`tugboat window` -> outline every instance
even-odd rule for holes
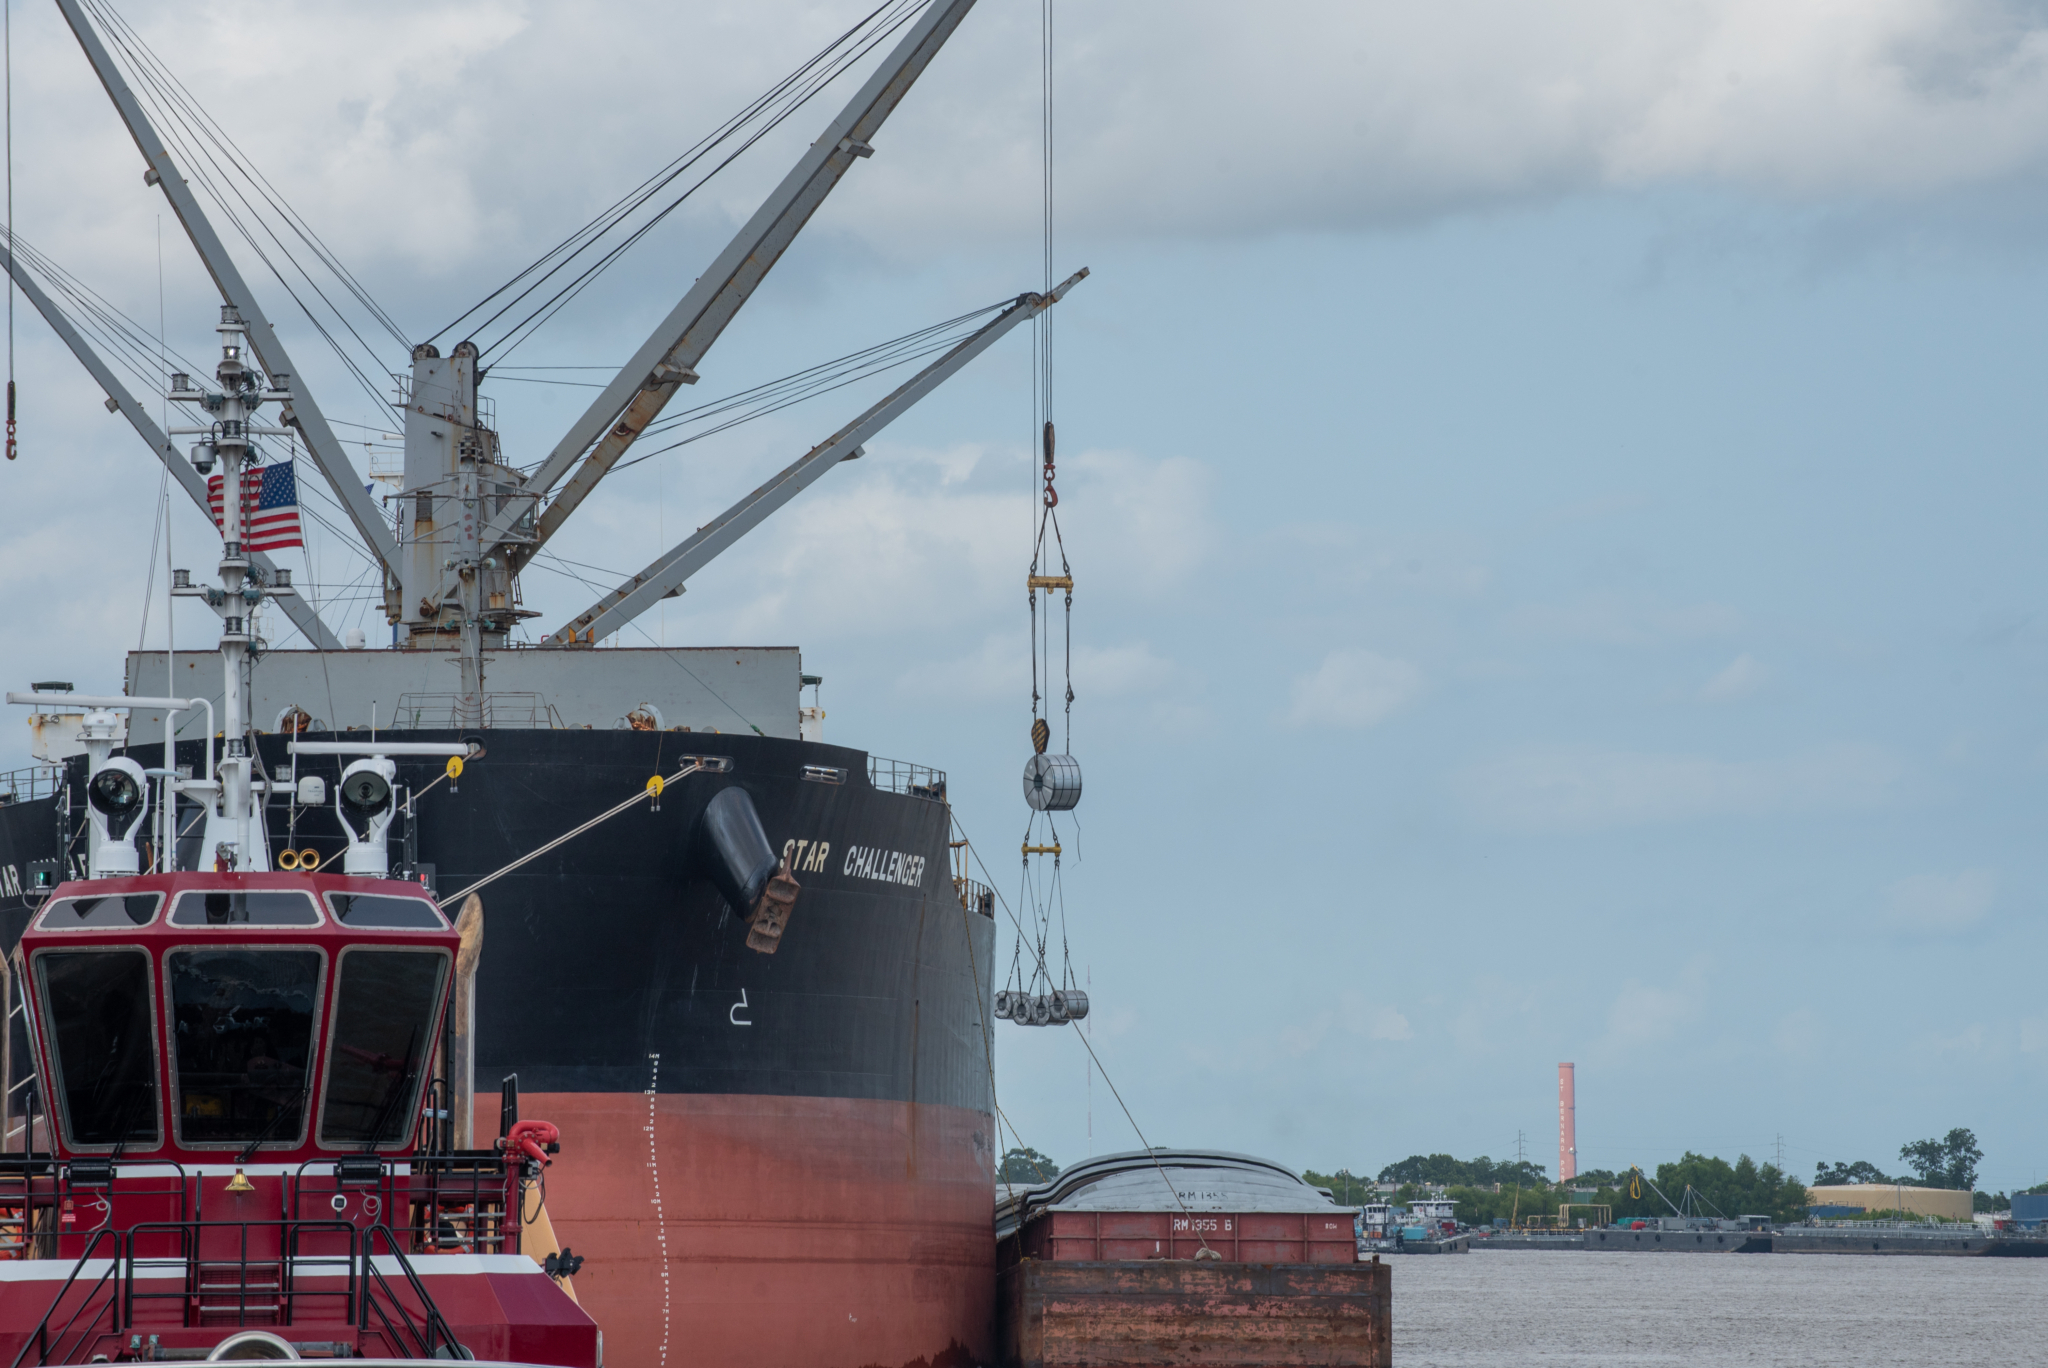
[[[320,919],[316,904],[307,893],[288,890],[196,890],[179,894],[169,921],[174,926],[224,926],[285,927],[319,925]]]
[[[53,1093],[58,1101],[67,1140],[74,1146],[156,1146],[159,1133],[150,966],[147,954],[132,950],[86,950],[38,954],[34,963],[58,1078]]]
[[[341,955],[320,1127],[320,1143],[331,1146],[371,1146],[404,1143],[417,1120],[418,1094],[436,1045],[432,1034],[448,962],[445,952],[353,947]]]
[[[297,1144],[303,1135],[313,1032],[319,1004],[323,957],[319,951],[246,948],[179,950],[165,957],[172,1008],[176,1123],[180,1143],[189,1145],[266,1143]]]
[[[354,928],[443,930],[446,924],[430,902],[419,898],[356,894],[330,893],[328,897],[334,916],[345,925]]]
[[[46,930],[96,929],[104,928],[127,929],[148,923],[154,916],[163,895],[154,893],[54,899],[45,910],[39,923],[40,928]]]

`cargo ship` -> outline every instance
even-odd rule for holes
[[[224,685],[245,725],[215,733],[222,674],[214,651],[134,652],[125,664],[126,709],[52,703],[74,682],[30,678],[43,765],[0,779],[0,929],[10,947],[48,891],[79,872],[88,761],[71,738],[118,729],[113,750],[170,782],[158,868],[231,872],[322,869],[350,844],[340,765],[294,744],[374,742],[392,766],[396,876],[483,907],[471,1053],[444,1068],[440,1091],[466,1144],[494,1135],[504,1088],[554,1123],[577,1161],[551,1175],[548,1205],[559,1241],[585,1260],[575,1285],[615,1364],[911,1365],[990,1362],[995,1279],[992,1049],[993,898],[960,865],[944,771],[825,742],[796,647],[625,648],[615,635],[1010,330],[1042,316],[1086,271],[972,315],[912,377],[643,570],[537,638],[526,632],[518,574],[685,385],[729,322],[972,8],[972,0],[883,5],[841,40],[841,55],[883,54],[851,99],[571,429],[546,450],[494,430],[484,348],[415,344],[393,418],[404,426],[404,476],[387,512],[373,500],[187,180],[189,137],[165,123],[164,84],[132,29],[103,42],[103,7],[55,0],[222,297],[215,375],[171,374],[164,396],[193,425],[164,431],[45,286],[27,244],[6,243],[9,274],[195,503],[267,470],[287,443],[333,494],[380,574],[390,645],[331,629],[248,527],[220,548],[242,589],[225,596],[178,572],[172,592],[206,599],[240,654]],[[38,1088],[14,1049],[6,1126],[16,1152],[39,1143]],[[239,836],[216,831],[222,790],[250,784],[261,817]],[[287,617],[311,648],[269,649],[264,635]],[[472,758],[454,780],[429,753],[454,743]]]

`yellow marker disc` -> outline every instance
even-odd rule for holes
[[[458,779],[464,770],[464,762],[461,756],[451,756],[447,758],[446,773],[450,779]]]
[[[665,789],[665,781],[662,776],[657,775],[649,778],[646,784],[646,791],[654,797],[659,798]]]

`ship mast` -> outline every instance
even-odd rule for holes
[[[222,305],[220,318],[221,360],[216,371],[217,393],[175,383],[168,398],[197,408],[210,421],[189,431],[202,438],[194,448],[194,464],[204,472],[219,463],[222,544],[218,586],[193,585],[183,571],[176,574],[172,594],[203,599],[223,619],[219,646],[224,672],[223,718],[224,753],[219,766],[217,803],[209,793],[206,854],[221,871],[268,870],[268,842],[253,780],[246,693],[254,618],[267,598],[291,596],[289,571],[277,570],[268,586],[253,576],[244,546],[249,538],[245,473],[250,467],[252,434],[284,430],[257,428],[253,417],[264,402],[289,403],[292,391],[264,384],[247,363],[247,326],[234,305]]]

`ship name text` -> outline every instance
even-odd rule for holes
[[[925,857],[883,849],[855,846],[848,849],[841,872],[846,875],[915,887],[922,885],[926,862]]]
[[[822,872],[826,867],[832,843],[794,838],[785,842],[783,858],[793,873]]]

